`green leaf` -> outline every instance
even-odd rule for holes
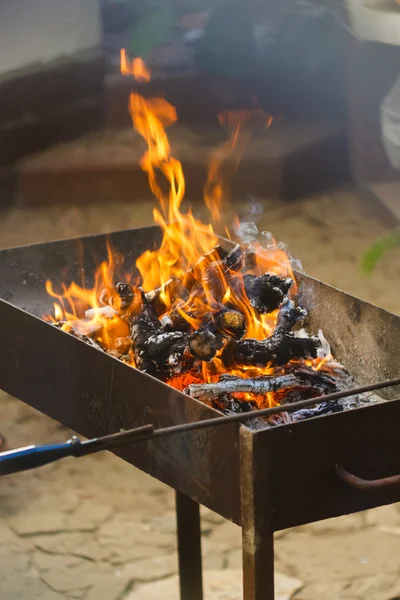
[[[175,17],[174,11],[170,7],[166,6],[153,13],[144,15],[132,32],[130,48],[131,54],[135,57],[145,58],[153,48],[161,44],[165,43],[169,40],[171,28],[174,23]]]
[[[362,259],[361,268],[364,273],[369,274],[374,270],[377,264],[387,252],[400,245],[400,226],[374,242],[368,249]]]

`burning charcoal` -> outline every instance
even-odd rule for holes
[[[223,260],[227,257],[228,253],[219,243],[217,246],[216,246],[211,250],[206,253],[198,260],[196,264],[199,264],[203,259],[207,259],[209,262],[211,258],[214,262],[214,260]]]
[[[337,382],[334,377],[311,368],[305,365],[293,369],[293,373],[300,384],[316,391],[319,395],[332,393],[338,390]]]
[[[212,265],[214,263],[221,264],[226,260],[229,255],[220,245],[218,245],[202,256],[196,263],[193,268],[188,270],[186,275],[191,275],[196,277],[198,273],[206,269],[208,265]]]
[[[256,268],[257,266],[257,260],[256,255],[253,251],[248,251],[244,253],[244,263],[243,267],[246,272]]]
[[[190,354],[188,344],[188,338],[186,334],[182,339],[175,341],[168,350],[168,355],[164,365],[164,371],[167,377],[172,377],[177,374],[189,371],[194,367],[194,357]]]
[[[160,332],[161,328],[161,324],[158,319],[157,314],[153,306],[144,298],[143,307],[139,315],[134,318],[132,322],[131,331],[133,341],[136,346],[140,347],[144,345],[150,336]],[[142,299],[144,295],[142,292]]]
[[[110,296],[109,290],[106,288],[102,290],[99,295],[99,304],[103,306],[108,305],[109,300]]]
[[[222,264],[225,259],[228,259],[229,255],[219,244],[209,252],[203,255],[194,266],[187,270],[181,278],[172,277],[162,286],[146,293],[146,299],[153,304],[159,302],[160,295],[163,291],[169,295],[172,302],[178,299],[186,301],[192,288],[196,284],[201,272],[206,270],[208,265],[217,264]],[[236,254],[236,258],[233,256],[228,260],[231,265],[237,264],[238,258]]]
[[[246,420],[246,427],[255,430],[265,429],[268,425],[265,419],[257,418],[257,406],[255,402],[242,400],[237,400],[227,395],[211,400],[211,406],[220,411],[226,415],[239,414],[250,412],[254,412],[254,418]]]
[[[172,377],[185,371],[191,370],[194,366],[195,359],[193,357],[189,352],[187,336],[181,339],[183,340],[179,340],[172,345],[169,349],[169,354],[166,363],[166,369],[168,377]]]
[[[196,264],[193,269],[193,281],[188,285],[185,279],[185,284],[193,295],[196,284],[211,289],[216,299],[220,301],[226,290],[223,280],[229,278],[229,271],[238,271],[242,268],[243,262],[243,253],[240,246],[235,246],[229,253],[222,256],[220,247],[217,247],[209,253],[205,254]],[[202,290],[198,290],[202,294]]]
[[[158,310],[163,310],[165,305],[160,296],[163,293],[169,296],[171,304],[178,299],[186,300],[189,296],[189,291],[185,287],[180,279],[176,277],[172,277],[165,285],[146,293],[146,299],[150,302],[154,304]]]
[[[177,309],[173,309],[170,314],[163,316],[160,320],[162,327],[164,331],[177,331],[188,332],[191,327],[189,323],[181,315]]]
[[[129,336],[125,337],[122,337],[116,338],[115,343],[115,347],[116,351],[120,353],[122,355],[124,355],[128,353],[132,347],[132,338]]]
[[[261,395],[271,392],[281,392],[286,395],[280,397],[281,402],[290,403],[333,392],[337,389],[335,381],[332,377],[326,376],[308,367],[304,366],[279,376],[266,376],[250,379],[229,375],[221,375],[219,382],[200,384],[191,384],[184,392],[192,397],[204,401],[211,401],[211,405],[227,414],[234,412],[246,411],[247,402],[235,399],[234,394],[241,393],[249,393],[257,395]],[[342,407],[336,408],[335,403],[320,403],[317,408],[310,409],[310,416],[315,416],[329,412],[338,412]],[[297,420],[304,418],[301,411],[296,411]],[[286,417],[290,423],[290,417]]]
[[[187,346],[187,340],[182,332],[165,332],[154,335],[148,338],[147,342],[140,352],[140,359],[146,362],[148,372],[161,379],[163,379],[172,372],[183,369],[182,360],[183,354]]]
[[[186,349],[188,340],[184,333],[179,331],[167,331],[163,330],[154,307],[146,298],[145,294],[142,292],[143,305],[141,313],[133,319],[131,328],[134,345],[134,353],[137,367],[142,370],[159,378],[165,378],[169,366],[169,358],[171,354],[175,355],[174,362],[178,361]]]
[[[228,409],[231,414],[236,414],[250,412],[255,409],[254,405],[247,401],[243,401],[237,400],[230,398],[229,401],[229,405]]]
[[[191,329],[191,325],[177,310],[173,310],[171,313],[171,317],[173,325],[173,329],[176,330],[188,333]],[[193,317],[192,313],[188,313],[188,315]]]
[[[139,345],[135,345],[135,357],[138,368],[161,379],[165,379],[169,367],[171,367],[170,360],[171,355],[174,355],[174,367],[177,367],[177,363],[182,360],[182,356],[186,347],[186,340],[182,332],[161,332],[148,337],[148,340]]]
[[[116,316],[116,311],[111,307],[107,305],[105,306],[99,307],[86,310],[85,314],[85,318],[90,321],[91,320],[98,316],[98,317],[102,317],[107,319],[111,319]]]
[[[146,293],[145,296],[146,296],[146,300],[150,303],[154,302],[159,298],[160,294],[164,288],[163,287],[159,287]],[[170,279],[166,284],[166,286],[171,282],[174,280]]]
[[[168,365],[172,370],[175,374],[180,372],[182,366],[180,353],[172,352],[168,357],[167,361]]]
[[[296,378],[294,374],[272,377],[261,377],[250,379],[233,376],[225,377],[221,377],[219,381],[214,383],[196,384],[188,385],[187,392],[191,397],[201,399],[214,398],[231,393],[244,393],[263,394],[276,391],[296,385]]]
[[[170,298],[171,304],[176,298],[183,297],[188,297],[188,292],[179,278],[173,276],[162,286],[150,291],[145,294],[147,301],[152,303],[156,305],[161,305],[162,309],[165,305],[160,296],[164,294]]]
[[[189,292],[183,284],[181,280],[175,277],[174,281],[174,285],[173,290],[172,299],[175,303],[176,300],[181,300],[185,302],[189,297]]]
[[[149,357],[147,351],[146,345],[148,338],[157,334],[157,333],[161,333],[161,325],[158,319],[157,314],[153,306],[146,299],[145,295],[141,289],[142,300],[143,304],[141,312],[133,319],[131,327],[131,332],[134,348],[136,364],[139,369],[153,374],[157,364],[153,364],[153,362]]]
[[[104,351],[103,349],[94,339],[75,330],[70,326],[67,325],[66,322],[61,322],[54,324],[58,329],[59,328],[73,336],[83,341],[99,350]]]
[[[103,349],[96,341],[89,337],[82,334],[76,334],[76,332],[74,332],[74,335],[85,342],[99,350],[104,351]]]
[[[175,303],[169,315],[172,323],[172,329],[187,332],[191,329],[190,321],[185,318],[182,314],[182,312],[193,319],[195,319],[195,315],[188,309],[188,305],[190,305],[190,300],[187,304],[186,300],[184,301]],[[200,296],[197,297],[200,298]]]
[[[169,332],[165,332],[157,333],[149,337],[143,345],[145,348],[149,356],[156,357],[160,355],[165,354],[175,342],[179,341],[183,341],[184,337],[183,333],[179,331],[173,331]]]
[[[173,321],[170,315],[164,315],[160,320],[161,325],[164,331],[172,331],[173,329]]]
[[[89,339],[93,339],[102,332],[103,327],[100,321],[94,321],[76,320],[76,321],[69,323],[65,321],[60,321],[53,324],[58,328],[62,329],[62,330],[75,336],[85,340]]]
[[[231,343],[224,353],[224,360],[225,364],[232,364],[232,358],[237,364],[259,366],[265,366],[270,363],[275,366],[283,365],[295,358],[315,358],[317,355],[317,350],[320,344],[319,338],[300,338],[279,329],[276,329],[270,338],[261,341],[250,338]],[[227,353],[231,352],[232,356],[230,361]]]
[[[302,325],[307,315],[306,309],[295,305],[292,300],[286,299],[280,308],[277,320],[277,328],[286,331],[290,331],[296,326]]]
[[[223,338],[218,332],[214,333],[209,327],[205,326],[198,330],[189,337],[189,348],[191,353],[194,357],[207,362],[213,359],[217,351],[217,350],[221,348],[223,344]]]
[[[132,339],[129,335],[128,337],[122,337],[114,339],[114,349],[107,349],[107,353],[117,358],[121,359],[128,354],[132,347]]]
[[[206,300],[205,290],[209,290],[208,298],[211,295],[216,302],[221,302],[226,290],[225,280],[226,281],[224,273],[221,269],[221,264],[216,263],[212,263],[202,275],[200,283],[193,287],[191,293],[191,297],[197,296],[202,301]]]
[[[243,265],[243,253],[241,247],[237,244],[223,260],[216,260],[209,263],[201,273],[201,282],[203,286],[205,285],[212,290],[215,297],[219,302],[226,291],[226,286],[224,280],[230,280],[232,274],[229,273],[232,271],[240,271]]]
[[[227,269],[235,271],[240,271],[243,266],[244,258],[243,251],[240,245],[238,243],[222,260],[222,262]]]
[[[337,381],[332,377],[305,365],[295,368],[290,365],[288,372],[293,374],[296,379],[296,385],[281,394],[279,399],[281,404],[288,404],[335,392],[338,391]]]
[[[103,326],[100,320],[85,321],[77,321],[72,328],[80,335],[84,335],[84,336],[92,339],[100,335],[103,329]]]
[[[211,401],[211,406],[216,409],[221,411],[225,414],[239,414],[253,411],[257,408],[251,403],[247,401],[241,401],[234,399],[232,399],[229,395],[225,394]]]
[[[248,274],[243,276],[246,294],[252,307],[262,314],[267,314],[278,308],[284,299],[292,284],[293,280],[289,278],[281,278],[275,275],[266,274],[258,277]]]
[[[222,261],[226,259],[226,257],[230,254],[219,244],[216,246],[215,246],[211,252],[211,253],[207,253],[205,256],[212,253],[213,255],[214,255]]]
[[[196,287],[198,288],[197,292],[199,296],[204,295],[202,284],[207,284],[214,292],[217,298],[222,295],[225,291],[224,287],[221,281],[221,272],[225,274],[228,271],[238,271],[242,268],[243,262],[243,253],[241,248],[238,244],[228,253],[220,246],[216,246],[214,249],[202,256],[192,268],[185,272],[181,279],[174,277],[167,281],[165,285],[155,289],[146,293],[146,300],[154,305],[159,315],[165,310],[165,305],[160,295],[164,292],[169,296],[171,304],[179,300],[185,302],[188,300],[190,294],[196,293]],[[175,320],[180,323],[180,327],[184,325],[182,322],[182,318],[178,313]]]
[[[116,284],[116,290],[120,299],[120,308],[124,311],[130,307],[134,300],[135,296],[133,289],[129,284],[121,282]]]
[[[165,311],[166,306],[162,298],[162,293],[167,295],[171,304],[178,300],[186,301],[189,297],[189,292],[184,285],[181,280],[173,276],[165,285],[155,289],[145,294],[147,301],[153,304],[158,314],[159,314]]]
[[[215,318],[215,325],[218,331],[222,333],[232,337],[237,340],[243,338],[246,332],[246,322],[245,318],[243,314],[237,311],[233,310],[227,310],[218,314]]]
[[[310,418],[344,411],[343,406],[336,401],[331,401],[329,402],[322,402],[314,407],[306,409],[301,409],[292,413],[291,414],[291,421],[298,421]]]

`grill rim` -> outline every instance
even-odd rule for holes
[[[153,447],[147,445],[141,460],[132,448],[115,451],[117,455],[225,517],[240,525],[240,438],[252,438],[255,454],[254,459],[261,469],[269,465],[265,494],[269,495],[274,515],[272,525],[275,530],[335,516],[335,507],[328,505],[324,513],[313,510],[327,477],[334,493],[340,501],[340,514],[357,511],[393,501],[393,493],[361,500],[354,491],[344,490],[339,481],[332,482],[333,467],[338,462],[357,473],[356,465],[347,465],[338,451],[341,433],[347,422],[366,423],[374,435],[378,457],[381,442],[388,450],[394,449],[394,441],[385,442],[385,430],[379,431],[380,415],[393,414],[400,409],[400,402],[394,401],[324,416],[320,422],[318,417],[261,431],[252,431],[243,425],[229,424],[216,434],[189,434],[178,443],[157,442]],[[183,417],[191,414],[194,419],[206,411],[219,417],[221,413],[184,394],[100,351],[94,354],[86,343],[57,329],[37,316],[2,298],[0,302],[0,314],[5,326],[1,334],[10,353],[0,365],[0,383],[5,390],[85,436],[90,437],[151,422],[145,401],[132,411],[132,399],[125,413],[119,397],[116,407],[108,401],[122,388],[126,394],[139,376],[141,388],[151,384],[152,394],[159,390],[161,398],[153,405],[165,412],[178,403],[184,406]],[[84,397],[84,390],[88,395],[91,390],[79,388],[79,397],[67,397],[68,406],[54,406],[54,398],[49,395],[44,406],[42,382],[23,380],[25,369],[45,368],[39,354],[52,361],[49,351],[53,344],[77,362],[77,357],[87,357],[91,367],[104,364],[106,373],[114,382],[107,381],[107,404],[105,390],[100,388],[100,398],[90,398],[91,404]],[[286,441],[294,437],[309,448],[311,456],[323,441],[327,430],[332,431],[335,455],[319,465],[319,480],[303,493],[310,505],[303,498],[302,507],[289,511],[282,500],[286,496],[296,494],[300,473],[306,474],[296,447],[294,454],[281,464]],[[85,240],[89,242],[94,239],[105,243],[107,234],[97,235],[19,247],[0,251],[0,266],[15,267],[17,255],[32,247],[52,252],[57,245]],[[399,317],[300,273],[300,279],[309,280],[368,306],[400,322]],[[93,411],[97,409],[105,419],[104,423],[96,422],[96,415],[88,415],[89,409]],[[133,235],[136,230],[129,229],[109,234],[111,238],[120,234]],[[139,230],[147,234],[159,229],[153,225]],[[348,444],[360,439],[360,432],[348,437]],[[58,382],[52,381],[62,395],[63,378]],[[22,372],[17,369],[18,361],[26,361],[28,356],[29,365],[22,363]],[[28,334],[39,331],[39,342]],[[67,408],[67,413],[61,419],[59,411]],[[78,425],[79,420],[86,419],[86,426]],[[104,398],[104,406],[95,405]],[[186,453],[189,458],[185,461],[181,455]],[[80,373],[86,382],[87,374]],[[289,465],[295,474],[290,475]],[[46,340],[53,343],[46,347]],[[86,413],[80,413],[84,405]],[[172,412],[168,418],[175,418]]]

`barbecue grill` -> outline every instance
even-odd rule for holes
[[[387,402],[256,431],[236,423],[163,437],[114,450],[115,454],[172,487],[176,490],[181,596],[183,600],[202,600],[199,503],[243,527],[244,600],[272,600],[274,596],[273,569],[273,532],[279,530],[391,503],[400,500],[400,461],[398,423],[400,412],[400,388],[393,387],[379,392]],[[0,254],[0,308],[2,343],[0,386],[9,393],[86,437],[94,437],[147,424],[160,428],[221,416],[219,412],[45,322],[41,317],[51,311],[52,301],[44,288],[48,277],[57,285],[63,281],[84,279],[87,286],[93,285],[91,277],[100,261],[105,260],[107,236],[114,249],[125,257],[125,269],[134,270],[135,259],[147,249],[158,247],[161,237],[158,227],[151,227],[115,233],[4,250]],[[400,318],[298,272],[301,300],[310,312],[310,330],[322,329],[335,354],[361,385],[400,376]]]

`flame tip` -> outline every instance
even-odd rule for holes
[[[222,260],[216,249],[218,242],[213,225],[219,221],[224,200],[225,167],[228,162],[236,168],[249,140],[248,129],[254,122],[263,122],[268,128],[274,120],[258,106],[249,111],[226,111],[218,115],[218,120],[229,132],[229,138],[211,154],[209,165],[208,178],[204,188],[204,198],[211,215],[211,222],[205,225],[195,218],[191,209],[184,214],[180,209],[185,193],[185,180],[181,163],[170,154],[172,149],[165,129],[177,121],[176,109],[163,98],[144,98],[134,91],[129,95],[129,110],[134,128],[148,144],[140,163],[147,175],[150,187],[160,206],[153,209],[153,220],[161,227],[163,235],[160,247],[156,250],[147,250],[135,262],[141,277],[141,287],[136,287],[133,304],[124,309],[130,316],[143,300],[145,292],[158,290],[157,300],[163,305],[164,316],[179,315],[195,332],[203,325],[205,316],[212,322],[218,312],[227,308],[240,311],[246,320],[246,337],[264,339],[272,334],[277,321],[278,309],[267,315],[258,314],[249,301],[241,273],[222,268]],[[109,351],[120,353],[123,361],[135,366],[129,327],[119,294],[114,285],[114,275],[123,262],[107,239],[107,258],[96,270],[93,289],[85,289],[84,280],[81,288],[74,282],[69,284],[61,283],[61,293],[56,292],[51,281],[47,280],[45,286],[49,295],[54,298],[54,315],[46,318],[51,322],[65,321],[61,328],[65,331],[74,330],[93,339]],[[264,248],[256,241],[252,242],[255,259],[254,273],[272,273],[293,278],[290,260],[284,248],[280,248],[272,236],[268,236],[268,246]],[[226,369],[223,360],[223,345],[210,362],[202,362],[201,371],[178,374],[167,381],[171,386],[183,389],[191,383],[215,381]],[[152,73],[141,57],[129,59],[125,48],[120,49],[120,68],[122,75],[133,75],[137,81],[148,82]],[[242,377],[272,374],[271,365],[261,368],[234,365],[229,371]],[[278,395],[269,393],[259,398],[249,394],[235,397],[271,406],[279,402]],[[309,362],[317,370],[325,368],[330,359],[326,357]],[[126,274],[116,281],[129,281],[133,278]],[[225,227],[226,236],[231,239],[229,229]],[[199,294],[196,285],[200,283],[201,290]],[[294,285],[290,294],[296,294]],[[219,291],[217,296],[214,285]]]
[[[150,81],[151,77],[151,72],[146,65],[142,58],[138,57],[135,58],[130,62],[127,56],[126,48],[120,48],[120,70],[121,74],[125,76],[129,75],[133,75],[138,82],[146,83]]]

